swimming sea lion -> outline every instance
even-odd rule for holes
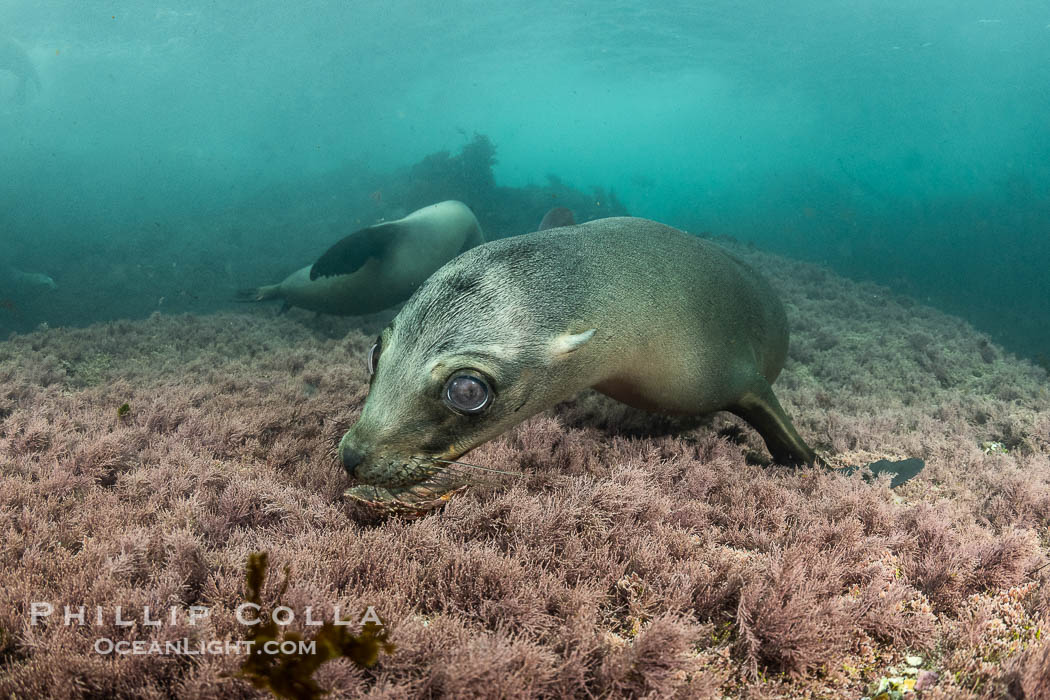
[[[449,200],[422,208],[401,219],[369,226],[347,236],[333,246],[313,264],[297,270],[278,284],[242,291],[237,295],[244,301],[284,300],[286,307],[296,307],[338,315],[361,315],[386,309],[407,299],[428,276],[457,254],[485,242],[480,226],[471,210],[461,202]]]
[[[10,287],[17,290],[36,291],[42,289],[53,290],[57,288],[57,284],[49,275],[39,272],[26,272],[10,266],[0,266],[0,288]]]
[[[11,38],[0,37],[0,71],[7,71],[12,73],[18,81],[15,93],[15,101],[21,104],[26,101],[28,84],[33,83],[38,92],[42,87],[37,71],[25,50]]]
[[[760,433],[777,464],[814,464],[818,458],[797,432],[770,387],[785,363],[789,333],[784,308],[772,288],[755,270],[715,244],[647,219],[613,218],[490,242],[471,250],[442,267],[419,288],[376,341],[369,354],[370,391],[358,420],[341,439],[339,453],[345,469],[361,484],[347,491],[348,497],[373,504],[438,504],[441,496],[464,482],[446,466],[478,445],[589,387],[634,407],[670,414],[695,415],[727,410],[745,419]]]
[[[544,231],[552,228],[556,228],[574,225],[575,221],[574,216],[572,211],[566,207],[555,207],[548,211],[541,221],[538,231]]]

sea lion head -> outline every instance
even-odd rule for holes
[[[409,502],[431,499],[470,481],[468,473],[448,463],[529,417],[589,386],[589,377],[570,361],[595,336],[594,328],[564,327],[566,321],[553,312],[565,304],[541,302],[551,280],[537,279],[542,263],[508,250],[493,256],[491,244],[466,252],[437,272],[414,294],[369,350],[370,391],[358,420],[343,437],[338,450],[346,471],[361,484],[346,493],[360,500]]]
[[[56,289],[57,285],[53,278],[43,273],[28,273],[27,280],[30,284],[50,290]]]

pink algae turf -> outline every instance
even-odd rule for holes
[[[34,332],[0,344],[0,695],[22,697],[260,697],[262,692],[235,678],[237,655],[101,655],[92,648],[96,640],[242,640],[246,629],[235,620],[248,553],[268,550],[274,573],[289,565],[291,584],[281,600],[300,613],[289,629],[310,633],[301,612],[312,605],[318,617],[375,606],[399,648],[366,671],[340,660],[323,667],[317,678],[338,697],[860,697],[914,654],[940,678],[922,697],[1050,697],[1050,648],[1043,644],[1050,604],[1046,547],[1050,528],[1050,393],[1045,372],[1007,355],[964,323],[870,285],[851,283],[819,268],[736,247],[783,292],[793,327],[791,358],[775,388],[802,435],[821,451],[849,460],[918,455],[929,463],[920,477],[899,489],[810,470],[792,471],[758,464],[765,452],[757,434],[727,414],[667,435],[669,424],[586,393],[471,453],[471,462],[526,474],[468,488],[439,513],[417,520],[364,521],[339,498],[347,483],[333,449],[360,409],[368,388],[363,357],[383,318],[360,322],[255,313],[172,317]],[[195,624],[117,626],[111,612],[117,604],[139,619],[143,610],[208,606],[211,615]],[[108,610],[102,625],[29,624],[32,601]]]

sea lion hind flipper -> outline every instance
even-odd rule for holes
[[[890,484],[891,488],[898,486],[906,482],[915,476],[925,468],[925,461],[919,458],[910,458],[898,461],[882,460],[867,465],[874,475],[886,472],[894,474]]]
[[[310,279],[315,280],[319,277],[325,277],[351,274],[361,268],[369,259],[382,257],[387,249],[398,243],[406,229],[400,222],[389,222],[368,227],[350,234],[329,248],[310,268]]]
[[[910,480],[923,470],[925,466],[925,461],[919,458],[908,458],[908,459],[893,461],[884,459],[862,466],[849,466],[834,470],[845,475],[850,475],[866,467],[871,472],[871,476],[865,475],[865,479],[869,481],[873,480],[883,473],[893,474],[889,487],[894,488]]]
[[[753,426],[763,438],[776,463],[789,465],[816,464],[845,475],[850,475],[866,467],[871,472],[870,481],[885,472],[893,475],[890,486],[894,488],[906,482],[921,472],[925,465],[923,459],[913,458],[897,461],[881,460],[862,466],[849,466],[842,468],[833,468],[816,455],[798,434],[770,388],[766,386],[755,393],[750,393],[730,410]]]
[[[779,464],[792,465],[814,464],[817,458],[814,452],[797,433],[790,419],[784,411],[768,383],[761,378],[756,389],[744,395],[738,403],[727,410],[744,419],[761,435],[775,462]]]

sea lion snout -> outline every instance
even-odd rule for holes
[[[419,477],[415,474],[422,459],[402,455],[399,450],[389,446],[370,431],[360,420],[343,437],[339,444],[338,453],[340,461],[349,477],[362,484],[387,487],[395,487]]]
[[[339,455],[344,468],[351,477],[355,476],[355,471],[358,466],[364,460],[364,453],[359,450],[353,445],[348,443],[344,440],[340,447]]]
[[[359,481],[362,480],[368,470],[369,455],[372,451],[369,445],[361,439],[356,425],[345,433],[339,444],[338,451],[339,459],[349,477]]]

